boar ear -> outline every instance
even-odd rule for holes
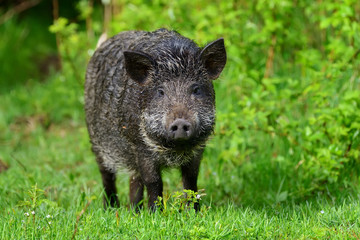
[[[125,64],[125,68],[128,75],[139,84],[143,84],[146,80],[149,74],[149,71],[153,68],[154,64],[154,60],[148,55],[144,53],[135,51],[124,51]]]
[[[218,78],[218,77],[222,71],[226,63],[227,58],[226,56],[226,52],[224,44],[224,40],[225,39],[221,38],[219,39],[214,41],[210,43],[206,46],[204,48],[201,52],[200,57],[205,67],[210,78],[210,79],[214,79]]]

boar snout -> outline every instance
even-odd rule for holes
[[[175,140],[185,140],[190,138],[193,134],[193,127],[191,123],[184,119],[176,119],[170,126],[168,130],[169,137]]]

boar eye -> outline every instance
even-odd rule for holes
[[[164,96],[165,94],[163,89],[161,88],[160,87],[157,91],[157,95],[160,97]]]
[[[199,86],[198,85],[194,85],[192,88],[192,94],[196,95],[197,96],[201,95],[202,93],[202,92]]]

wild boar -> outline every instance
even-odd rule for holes
[[[226,52],[223,38],[210,43],[203,48],[198,47],[193,41],[182,36],[178,32],[160,29],[153,32],[137,31],[131,31],[123,32],[107,40],[96,50],[87,67],[85,89],[85,104],[86,120],[92,146],[100,170],[105,191],[104,205],[119,206],[115,182],[117,168],[126,168],[132,173],[130,179],[130,201],[133,207],[141,207],[145,186],[149,196],[148,207],[154,211],[156,207],[155,201],[162,196],[163,186],[161,175],[162,169],[168,167],[177,167],[181,169],[184,188],[197,192],[197,180],[200,162],[206,141],[213,131],[215,120],[215,94],[212,80],[218,78],[226,63]],[[199,205],[195,203],[195,209],[198,210]]]

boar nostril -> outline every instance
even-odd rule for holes
[[[171,125],[169,129],[170,130],[169,133],[170,137],[174,138],[175,139],[186,139],[192,136],[192,124],[187,121],[183,119],[176,119]]]

